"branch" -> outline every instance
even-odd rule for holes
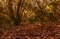
[[[43,13],[43,11],[40,5],[39,6],[39,1],[36,0],[36,2],[41,11],[42,15]]]

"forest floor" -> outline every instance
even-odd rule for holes
[[[17,26],[13,26],[9,28],[5,27],[6,26],[1,26],[0,29],[0,39],[60,39],[60,23],[55,23],[49,24],[49,23],[41,25],[43,24],[39,23],[32,23],[34,24],[28,23],[22,23],[21,25]]]

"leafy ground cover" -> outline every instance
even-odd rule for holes
[[[38,23],[37,22],[32,24],[30,23],[21,23],[21,25],[17,26],[13,26],[9,28],[8,28],[5,26],[4,25],[0,27],[0,39],[60,39],[60,23],[53,23],[49,24],[51,23],[44,24]]]

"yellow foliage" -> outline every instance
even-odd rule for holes
[[[27,18],[29,18],[35,16],[35,13],[34,12],[27,9],[28,10],[24,10],[24,16],[26,13]]]
[[[0,16],[4,19],[5,18],[7,20],[11,20],[9,16],[10,15],[4,14],[0,14]]]
[[[50,6],[47,5],[45,9],[49,10],[50,8],[51,10]]]

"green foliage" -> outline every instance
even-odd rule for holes
[[[33,23],[36,21],[35,18],[36,17],[31,17],[27,19],[28,22]]]
[[[49,16],[50,21],[53,21],[51,22],[57,21],[56,17],[52,14],[54,13],[50,13]]]
[[[5,25],[7,27],[13,25],[11,18],[10,19],[9,15],[5,14],[1,13],[3,14],[0,14],[0,26]]]
[[[19,25],[21,20],[18,19],[18,17],[13,17],[12,19],[14,23],[14,25]]]
[[[10,22],[6,22],[5,25],[8,29],[12,26]]]

